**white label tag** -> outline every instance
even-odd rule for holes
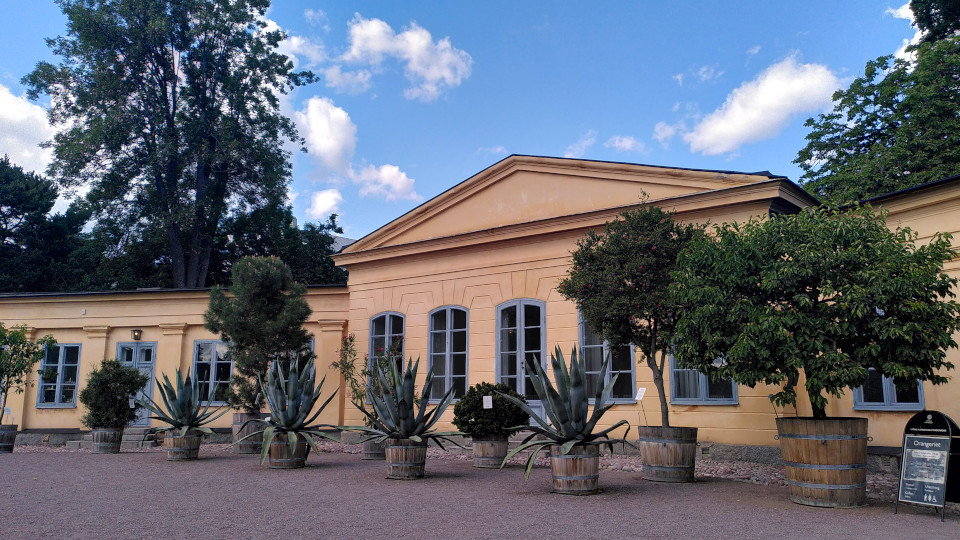
[[[12,411],[10,407],[4,407],[4,414],[7,415],[12,415]]]
[[[493,405],[492,396],[483,396],[482,399],[483,409],[492,409]]]
[[[129,400],[129,407],[132,409],[136,407],[135,403],[135,399],[132,397],[130,397]]]
[[[646,388],[644,387],[640,387],[637,392],[635,399],[637,402],[641,401],[645,394]]]

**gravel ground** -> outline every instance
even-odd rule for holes
[[[573,497],[550,494],[550,473],[542,457],[526,483],[519,462],[500,471],[473,469],[469,455],[446,453],[430,448],[425,479],[407,482],[386,480],[384,461],[360,461],[360,447],[327,443],[320,456],[311,455],[306,469],[287,471],[259,467],[257,456],[230,455],[224,445],[206,444],[196,462],[168,463],[161,449],[146,449],[107,456],[40,446],[18,446],[13,454],[0,456],[0,538],[249,538],[253,537],[322,538],[404,537],[419,538],[570,538],[603,536],[614,538],[902,538],[960,538],[960,518],[954,508],[943,524],[931,509],[902,505],[898,515],[893,515],[896,476],[868,474],[868,506],[856,509],[821,509],[790,503],[780,468],[739,462],[699,461],[696,482],[689,484],[660,484],[640,480],[637,456],[603,457],[600,483],[605,492],[592,497]]]

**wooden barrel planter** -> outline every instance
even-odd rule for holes
[[[374,440],[369,440],[362,443],[363,452],[362,457],[363,460],[386,460],[385,451],[385,442],[377,442]]]
[[[250,423],[245,426],[243,425],[250,420],[260,418],[260,414],[240,413],[233,413],[232,434],[235,443],[246,436],[261,430],[262,426],[257,423]],[[234,445],[230,447],[231,452],[235,454],[260,454],[262,449],[262,435],[256,435]]]
[[[274,469],[295,469],[305,467],[308,449],[308,443],[300,436],[295,446],[295,450],[291,452],[286,434],[278,434],[270,443],[268,458],[268,467]]]
[[[15,445],[15,442],[18,431],[18,425],[14,424],[2,424],[0,427],[0,454],[5,453],[12,453]]]
[[[202,432],[195,430],[190,430],[182,437],[179,430],[174,430],[169,430],[165,435],[163,445],[166,450],[168,461],[181,461],[194,460],[198,458],[200,445],[202,440]]]
[[[499,468],[508,452],[508,440],[507,436],[501,436],[489,435],[482,438],[475,438],[472,440],[473,454],[473,466],[476,468]]]
[[[422,478],[425,473],[425,466],[427,445],[407,439],[387,439],[385,451],[385,457],[387,464],[387,479],[409,480]]]
[[[561,455],[557,447],[552,447],[550,458],[554,493],[572,495],[588,495],[600,493],[599,482],[599,447],[592,446],[574,446],[567,455]]]
[[[791,500],[800,504],[822,507],[855,507],[865,505],[866,492],[867,418],[831,418],[823,419],[782,417],[777,419],[779,439]]]
[[[642,467],[641,475],[643,479],[660,482],[693,482],[695,475],[696,451],[698,429],[689,427],[660,427],[642,426],[638,428]]]
[[[92,430],[92,453],[97,454],[115,454],[120,452],[122,437],[122,430],[116,429],[97,428]]]

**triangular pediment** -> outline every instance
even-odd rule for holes
[[[720,171],[707,171],[572,159],[523,156],[510,156],[377,230],[344,250],[348,253],[458,235],[633,204],[640,201],[645,192],[652,201],[765,181],[772,177],[767,173],[750,174]]]

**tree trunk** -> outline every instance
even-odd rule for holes
[[[653,381],[658,393],[661,410],[661,419],[663,427],[670,427],[669,420],[669,412],[667,399],[665,393],[663,371],[663,364],[658,365],[654,355],[647,355],[647,363],[653,374]]]

